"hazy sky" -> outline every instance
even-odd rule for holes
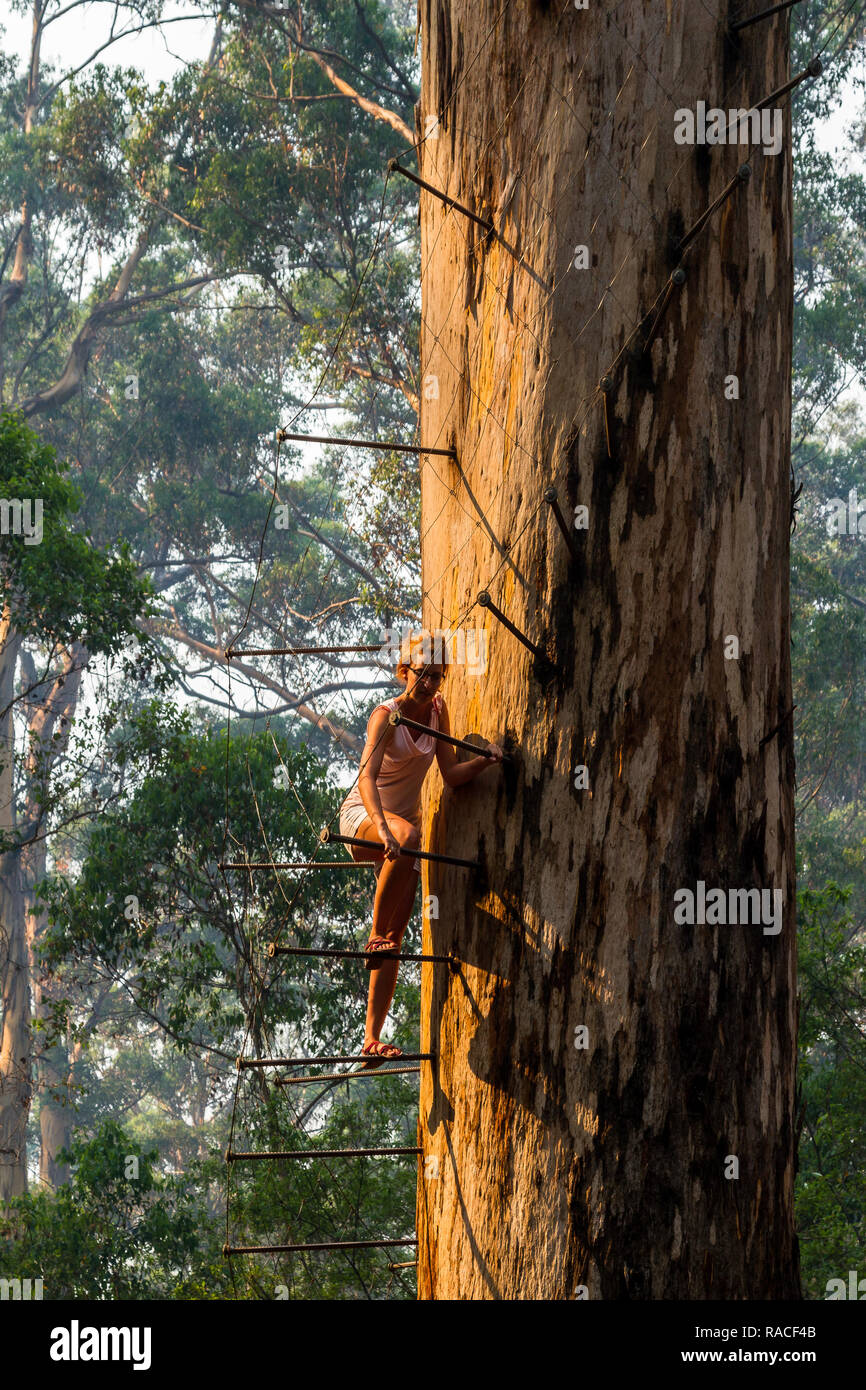
[[[182,3],[165,7],[165,18],[184,17],[165,26],[162,32],[156,29],[133,35],[112,45],[101,58],[107,66],[139,67],[153,84],[169,79],[181,63],[207,56],[215,21],[204,19]],[[47,64],[68,69],[85,60],[108,36],[113,8],[104,2],[81,5],[48,26],[43,40],[42,57]],[[0,0],[0,23],[5,31],[3,45],[4,51],[17,53],[23,63],[29,47],[31,28],[30,14],[14,11],[9,0]],[[119,32],[136,24],[135,16],[121,13],[117,27]],[[69,2],[67,1],[50,5],[53,12],[65,9]]]

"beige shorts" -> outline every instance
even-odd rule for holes
[[[351,837],[356,837],[361,824],[368,815],[365,806],[349,805],[344,804],[341,808],[339,823],[339,830],[340,834]]]
[[[368,818],[368,811],[362,806],[344,804],[341,808],[339,824],[339,833],[349,837],[356,838],[360,827],[364,820]],[[415,859],[413,866],[416,873],[421,873],[421,860]],[[374,872],[377,877],[382,867],[382,861],[375,863]]]

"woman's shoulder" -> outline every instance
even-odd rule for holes
[[[381,703],[375,706],[368,717],[368,725],[378,716],[380,721],[383,716],[390,714],[397,708],[396,700],[392,699]]]

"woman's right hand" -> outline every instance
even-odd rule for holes
[[[386,822],[379,830],[379,834],[383,844],[385,859],[392,860],[399,858],[400,846]]]

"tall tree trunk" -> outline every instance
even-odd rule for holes
[[[425,930],[425,949],[456,952],[460,973],[424,966],[421,1043],[440,1058],[422,1077],[419,1131],[425,1158],[418,1181],[419,1293],[422,1298],[800,1298],[798,1251],[794,1230],[796,974],[788,571],[792,291],[790,135],[785,102],[782,153],[748,152],[754,175],[721,206],[682,256],[686,284],[674,289],[648,352],[641,352],[683,236],[748,157],[745,146],[675,144],[674,110],[698,105],[750,108],[787,78],[787,17],[779,15],[746,32],[737,51],[726,34],[728,4],[573,6],[516,0],[419,0],[423,40],[421,176],[494,224],[522,261],[461,213],[422,192],[421,440],[456,447],[458,463],[428,457],[421,476],[425,624],[488,628],[491,661],[483,679],[455,665],[445,686],[454,730],[514,740],[516,764],[451,793],[430,777],[424,811],[431,849],[484,856],[486,882],[453,867],[425,874],[441,912]],[[782,890],[782,926],[678,924],[676,892],[711,888]],[[583,504],[590,514],[573,562],[542,495],[554,482],[566,513]],[[498,607],[562,667],[553,677],[474,598],[485,587]],[[599,380],[608,375],[609,458]]]
[[[34,837],[22,852],[22,867],[25,877],[25,925],[32,982],[32,1005],[39,1036],[38,1065],[36,1070],[40,1133],[40,1180],[52,1190],[69,1181],[69,1168],[57,1162],[57,1154],[71,1143],[74,1112],[71,1087],[74,1071],[65,1034],[58,1037],[54,1006],[63,997],[64,987],[43,966],[39,958],[41,937],[47,925],[47,915],[35,898],[34,888],[46,877],[47,847],[45,835],[35,833],[41,827],[47,808],[44,792],[59,761],[65,756],[84,673],[90,659],[86,646],[75,640],[63,652],[61,664],[41,700],[31,708],[27,728],[27,752],[23,762],[26,776],[25,822],[34,827]],[[22,660],[34,682],[35,668],[28,652]]]
[[[0,1046],[0,1208],[12,1198],[27,1191],[26,1133],[31,1093],[30,975],[19,848],[0,849]],[[21,636],[13,629],[7,605],[0,621],[0,832],[7,845],[17,838],[18,829],[14,793],[14,731],[13,712],[14,686]]]
[[[0,285],[0,403],[5,399],[6,357],[5,327],[8,311],[22,296],[26,286],[33,253],[33,198],[27,195],[22,204],[12,269],[7,281]],[[21,121],[22,133],[26,139],[32,132],[38,111],[40,78],[40,54],[44,15],[41,0],[33,0],[30,61],[28,69],[26,93]]]
[[[32,889],[44,877],[46,857],[43,823],[50,807],[46,794],[56,762],[65,754],[72,719],[89,653],[81,643],[73,642],[64,650],[57,674],[37,687],[33,659],[22,647],[23,635],[15,631],[7,604],[0,622],[0,830],[14,846],[3,852],[0,861],[0,1145],[0,1205],[27,1188],[26,1137],[33,1088],[32,1006],[47,1029],[40,1031],[43,1049],[51,1027],[49,995],[53,984],[37,975],[38,938],[46,916],[35,908]],[[53,1160],[70,1135],[70,1116],[63,1112],[61,1090],[69,1083],[56,1072],[63,1059],[62,1042],[59,1053],[50,1047],[42,1053],[39,1078],[45,1101],[40,1119],[42,1146],[40,1173],[53,1187],[66,1179],[66,1171]],[[19,657],[30,678],[32,703],[27,723],[26,752],[22,758],[23,814],[19,817],[15,801],[15,760],[13,706]],[[47,686],[44,696],[37,701],[35,691]]]
[[[71,1144],[74,1112],[72,1090],[73,1072],[66,1035],[58,1036],[54,1005],[62,996],[62,987],[44,968],[39,959],[40,940],[47,925],[47,913],[39,910],[31,891],[27,895],[26,924],[30,953],[33,1017],[36,1022],[38,1043],[35,1056],[40,1140],[39,1168],[41,1184],[53,1190],[69,1182],[69,1167],[57,1162],[57,1155]],[[45,841],[41,840],[31,850],[28,869],[36,859],[38,870],[30,880],[36,884],[44,877],[46,860]]]
[[[59,1162],[57,1155],[71,1145],[74,1114],[71,1102],[70,1088],[73,1072],[66,1044],[58,1042],[41,1054],[39,1087],[40,1097],[39,1114],[40,1136],[40,1182],[52,1191],[69,1182],[70,1171],[68,1166]]]

